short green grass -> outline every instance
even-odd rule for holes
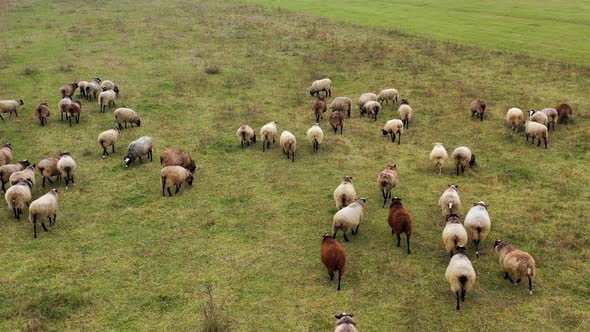
[[[0,140],[13,142],[16,158],[36,161],[67,149],[78,162],[77,187],[65,190],[62,183],[58,224],[35,240],[28,221],[15,222],[6,208],[0,208],[0,322],[1,330],[116,331],[203,330],[206,308],[216,308],[234,331],[331,331],[336,312],[352,311],[363,331],[420,330],[524,330],[542,327],[546,330],[588,330],[589,324],[589,169],[590,134],[588,128],[590,69],[421,38],[258,6],[216,1],[154,1],[145,6],[131,0],[91,2],[26,0],[0,3],[0,97],[26,100],[19,117],[0,122]],[[397,116],[392,106],[386,106],[377,123],[355,115],[345,124],[344,135],[333,135],[324,119],[326,138],[317,155],[303,137],[313,121],[307,89],[312,80],[329,76],[334,82],[334,95],[356,98],[363,92],[396,86],[415,109],[415,121],[397,146],[379,134],[385,120]],[[472,259],[479,278],[460,313],[454,310],[454,300],[444,276],[448,260],[439,237],[444,224],[436,201],[448,183],[459,183],[465,208],[478,199],[489,202],[493,228],[480,259]],[[59,85],[97,76],[116,80],[122,90],[117,105],[131,107],[141,114],[143,127],[123,130],[116,153],[101,161],[97,134],[115,124],[111,111],[101,115],[95,102],[84,102],[81,123],[70,128],[56,118]],[[319,260],[321,235],[330,229],[335,206],[331,194],[344,175],[352,175],[358,194],[368,198],[365,223],[351,242],[343,244],[349,254],[349,266],[339,293]],[[574,105],[575,121],[550,133],[549,150],[528,146],[522,134],[512,135],[502,124],[506,109],[554,106],[563,101]],[[376,182],[377,174],[391,161],[398,165],[401,183],[394,194],[403,198],[416,223],[411,256],[394,246]],[[194,185],[173,198],[160,197],[158,153],[171,146],[190,150],[199,165]],[[524,286],[514,287],[504,280],[490,247],[498,237],[534,254],[540,272],[531,297]],[[273,119],[300,139],[296,163],[285,160],[276,144],[269,153],[262,153],[260,143],[242,152],[234,135],[240,124],[248,123],[256,128]],[[443,142],[449,151],[460,145],[470,146],[478,156],[480,167],[458,178],[449,165],[440,179],[426,160],[433,142]],[[155,161],[126,168],[122,165],[126,144],[144,134],[155,138]],[[469,118],[468,104],[475,96],[487,99],[490,111],[484,123]],[[35,104],[47,100],[53,113],[48,126],[41,128],[32,114]],[[35,198],[47,191],[38,184],[34,189]]]

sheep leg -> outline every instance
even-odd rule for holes
[[[125,122],[125,128],[127,128],[127,122]]]
[[[17,208],[15,207],[13,207],[13,211],[15,218],[15,219],[19,220],[18,211],[17,213]]]
[[[329,272],[329,274],[330,280],[334,280],[334,272]]]
[[[530,275],[527,275],[528,280],[529,284],[529,294],[533,295],[532,294],[532,280]]]
[[[460,305],[459,298],[460,296],[459,291],[454,292],[456,293],[456,310],[460,310]]]
[[[357,225],[356,229],[354,233],[355,236],[358,232],[360,225],[361,224]]]
[[[5,192],[6,192],[5,186],[7,182],[2,181],[2,191]]]
[[[480,240],[474,240],[474,242],[476,249],[476,257],[479,258],[479,244]]]
[[[391,134],[391,141],[394,142],[395,142],[395,138],[396,138],[394,133],[393,132],[389,133]]]
[[[544,138],[544,141],[545,149],[547,149],[547,138]]]
[[[74,116],[70,116],[69,119],[69,125],[71,128],[72,124],[72,117]]]
[[[115,146],[113,143],[112,148],[112,153],[115,153]]]
[[[266,139],[263,139],[262,145],[263,151],[264,152],[265,152],[266,144]]]
[[[295,160],[295,153],[293,150],[292,155],[292,162],[296,161]]]
[[[341,273],[339,269],[338,272],[338,286],[337,290],[340,291],[341,287]]]
[[[76,118],[76,123],[79,124],[79,115],[77,115]]]
[[[162,185],[162,194],[165,198],[165,189],[166,177],[162,177],[161,179]]]
[[[507,279],[511,282],[509,283],[514,283],[513,279],[509,276],[508,272],[506,272],[504,277],[505,281]]]
[[[142,163],[142,158],[140,155],[139,158],[140,163]]]
[[[320,114],[316,113],[316,122],[319,122],[320,116]]]
[[[48,230],[44,224],[45,223],[41,221],[41,225],[45,232],[48,232]]]
[[[172,194],[170,190],[170,187],[168,187],[167,190],[170,197],[172,197]]]
[[[397,240],[397,247],[400,247],[401,245],[401,238],[400,234],[396,234]]]
[[[56,223],[56,214],[54,214],[53,219],[53,225],[57,224]]]
[[[350,241],[345,232],[343,236],[345,241],[345,242],[349,242]]]
[[[341,124],[340,127],[340,133],[343,134],[343,124]]]
[[[466,290],[462,288],[461,291],[461,298],[464,303],[465,300]]]
[[[103,158],[108,155],[108,153],[106,147],[103,146]]]
[[[461,165],[461,173],[463,174],[465,171],[465,166]]]
[[[180,185],[179,183],[176,187],[176,192],[174,193],[178,193],[181,187],[182,183]]]
[[[483,115],[485,114],[481,113],[480,114],[480,122],[483,121]]]
[[[0,119],[3,120],[4,120],[4,119],[0,113]]]
[[[15,115],[18,119],[18,115],[17,110],[14,110]]]
[[[407,243],[407,253],[409,254],[411,253],[410,248],[410,234],[406,233]]]
[[[150,162],[153,162],[153,151],[150,149],[148,153],[148,156],[150,160]]]
[[[337,134],[337,127],[333,125],[332,126],[335,134],[336,132]]]
[[[459,165],[456,165],[456,173],[458,177],[459,174]]]
[[[34,238],[37,238],[37,223],[35,215],[33,218],[34,232]]]
[[[241,144],[241,148],[243,151],[244,147],[244,142],[242,139]]]

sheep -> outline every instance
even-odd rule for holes
[[[397,247],[400,247],[401,237],[401,233],[405,233],[407,241],[407,253],[410,254],[410,239],[412,232],[412,218],[407,209],[403,206],[401,198],[393,196],[389,211],[388,219],[388,223],[392,230],[392,236],[395,234],[397,238]]]
[[[11,143],[7,143],[0,147],[0,166],[12,163],[13,159],[13,154],[12,147]]]
[[[22,171],[23,170],[31,164],[26,160],[22,160],[14,164],[8,164],[1,166],[0,167],[0,180],[2,184],[2,191],[6,193],[6,190],[5,185],[10,181],[9,179],[11,175],[12,174],[18,171]]]
[[[247,144],[248,148],[250,146],[250,142],[255,143],[256,141],[256,135],[253,129],[253,128],[248,125],[241,125],[236,132],[236,136],[240,139],[241,143],[241,148],[244,149],[244,145]]]
[[[119,92],[118,88],[113,89],[115,90],[106,90],[100,93],[98,97],[98,103],[100,108],[100,112],[106,112],[107,105],[110,110],[111,104],[115,107],[115,101],[117,97]]]
[[[45,187],[45,182],[47,179],[50,183],[54,183],[53,182],[50,177],[52,176],[56,176],[56,181],[60,179],[61,177],[60,173],[57,167],[58,162],[62,155],[58,155],[52,157],[41,160],[38,164],[38,168],[39,172],[43,177],[42,186]]]
[[[23,180],[12,186],[6,191],[5,198],[9,209],[13,211],[15,219],[20,220],[20,216],[22,215],[24,207],[29,205],[32,199],[31,188],[32,185],[29,181]]]
[[[38,118],[40,122],[41,126],[43,126],[47,123],[47,119],[50,115],[48,104],[44,102],[37,106],[35,110],[35,114]]]
[[[115,143],[117,142],[120,130],[119,128],[113,128],[108,130],[107,130],[100,133],[98,137],[98,142],[103,149],[103,151],[102,158],[105,159],[107,155],[108,157],[107,147],[111,146],[112,148],[112,153],[115,153]]]
[[[88,81],[79,81],[78,84],[79,93],[82,98],[86,99],[86,86],[88,85]]]
[[[356,192],[353,185],[352,180],[353,176],[345,176],[342,183],[336,188],[333,194],[334,199],[337,209],[339,210],[351,204],[356,200]]]
[[[518,132],[518,129],[521,127],[524,120],[524,114],[522,110],[518,108],[510,108],[507,112],[506,117],[506,121],[511,127],[511,128],[514,132]]]
[[[72,118],[76,118],[76,123],[79,124],[80,115],[81,111],[81,105],[80,101],[75,101],[66,105],[65,108],[66,118],[69,122],[70,128],[72,125]]]
[[[409,124],[412,118],[413,111],[409,104],[407,99],[402,99],[400,107],[398,109],[399,115],[400,113],[400,118],[404,124],[406,129],[409,129]]]
[[[351,231],[352,235],[357,235],[360,225],[363,221],[364,217],[364,208],[366,200],[365,198],[359,198],[354,202],[338,211],[334,216],[333,221],[333,238],[335,239],[338,230],[342,230],[344,239],[346,242],[350,242],[347,236],[348,231]]]
[[[47,218],[49,221],[49,225],[52,226],[56,223],[56,216],[58,209],[58,199],[59,197],[57,189],[52,189],[46,194],[31,203],[29,207],[29,221],[33,224],[34,228],[34,238],[37,238],[37,222],[41,222],[40,223],[46,233],[48,231],[43,221]]]
[[[353,319],[353,315],[345,312],[335,316],[336,319],[338,319],[334,332],[358,332],[356,321]]]
[[[555,130],[555,125],[558,120],[558,113],[556,109],[552,108],[544,108],[540,111],[543,113],[547,115],[548,121],[548,129],[553,128],[551,129]]]
[[[309,89],[309,92],[312,97],[317,96],[315,97],[320,97],[320,91],[324,91],[327,97],[331,96],[332,85],[332,81],[328,78],[324,78],[324,79],[317,80],[313,82]]]
[[[535,261],[531,255],[526,252],[516,249],[506,242],[500,240],[496,240],[494,246],[494,251],[499,259],[499,263],[505,272],[504,279],[507,279],[516,286],[520,282],[522,278],[526,276],[529,282],[529,294],[532,295],[532,282],[536,274],[536,266]],[[511,275],[513,276],[515,280],[512,279]]]
[[[330,105],[330,109],[333,111],[338,111],[347,112],[347,116],[349,119],[351,115],[352,105],[352,101],[350,98],[346,97],[336,97],[332,102]]]
[[[543,139],[545,145],[545,149],[547,149],[548,131],[547,127],[544,125],[536,122],[530,121],[525,121],[525,129],[526,139],[527,143],[530,135],[532,138],[532,145],[536,137],[538,141],[537,147],[539,147],[541,143],[541,139]]]
[[[62,98],[67,97],[72,97],[78,87],[78,83],[76,82],[74,82],[67,85],[60,87],[60,94]]]
[[[111,80],[105,80],[101,82],[100,81],[100,85],[101,89],[113,90],[116,86]]]
[[[475,282],[476,274],[471,262],[466,254],[465,248],[461,246],[457,246],[455,254],[452,257],[446,271],[445,276],[450,285],[452,293],[456,296],[456,310],[460,310],[460,306],[459,297],[464,303],[466,293],[471,290]]]
[[[446,218],[452,214],[459,215],[461,207],[461,203],[458,191],[459,186],[455,185],[449,184],[447,190],[443,193],[439,199],[438,205],[441,207],[443,216]]]
[[[96,99],[98,95],[102,90],[100,86],[100,82],[101,82],[100,78],[96,77],[92,81],[87,83],[85,89],[85,95],[88,101],[89,100]]]
[[[544,125],[547,126],[549,121],[547,116],[545,113],[539,112],[533,109],[528,112],[529,120],[530,121],[536,122]]]
[[[63,152],[57,164],[57,168],[60,173],[61,177],[64,178],[66,189],[67,191],[70,180],[74,186],[76,186],[74,176],[74,172],[76,168],[76,164],[74,160],[71,156],[69,152]]]
[[[146,155],[149,160],[152,161],[153,139],[147,136],[144,136],[132,142],[128,146],[128,151],[124,159],[125,167],[127,167],[135,161],[135,159],[139,159],[140,163],[142,163],[142,157]]]
[[[297,147],[296,140],[295,136],[290,132],[288,131],[283,131],[281,134],[279,142],[282,148],[283,148],[283,152],[286,156],[288,160],[291,156],[292,158],[292,162],[294,162],[295,158],[295,152]]]
[[[188,153],[184,151],[179,149],[169,148],[162,152],[160,156],[160,163],[162,167],[171,166],[181,166],[188,170],[194,175],[196,168],[196,164],[192,157]]]
[[[434,164],[437,168],[439,173],[439,176],[441,176],[443,167],[446,162],[448,158],[448,154],[442,143],[433,143],[434,146],[429,156],[429,158]]]
[[[381,104],[376,101],[369,101],[364,104],[363,108],[364,112],[368,113],[369,117],[377,121],[378,115],[382,107]]]
[[[0,119],[4,120],[4,119],[1,114],[4,113],[10,113],[9,117],[12,117],[13,112],[17,118],[18,117],[18,113],[17,112],[18,108],[22,105],[24,105],[24,103],[22,99],[18,100],[0,100]]]
[[[338,270],[338,292],[341,288],[341,279],[344,273],[346,268],[347,254],[344,249],[333,236],[326,232],[323,236],[321,251],[321,260],[324,265],[327,269],[330,277],[330,281],[334,279],[334,272]]]
[[[261,127],[260,131],[260,135],[263,139],[262,143],[263,147],[263,153],[266,149],[270,149],[271,140],[272,138],[272,143],[275,143],[275,138],[277,134],[277,122],[273,121],[270,122]]]
[[[385,89],[380,91],[377,96],[377,101],[381,103],[386,102],[384,103],[388,103],[388,101],[392,101],[392,103],[397,103],[398,101],[399,94],[397,90],[392,88],[388,89]]]
[[[313,146],[313,151],[315,152],[319,151],[319,146],[322,141],[323,141],[324,135],[323,131],[319,123],[315,123],[315,124],[311,126],[308,130],[306,134],[309,141]]]
[[[488,212],[488,204],[482,201],[478,201],[480,202],[474,203],[473,207],[469,210],[465,218],[464,222],[464,226],[467,232],[469,237],[474,243],[476,250],[476,255],[479,259],[479,246],[480,242],[485,240],[490,231],[491,225],[490,218]]]
[[[72,99],[70,97],[66,97],[62,99],[61,99],[59,103],[58,104],[58,108],[61,115],[61,121],[63,121],[64,112],[65,114],[66,112],[66,108],[68,104],[72,103]],[[67,121],[67,116],[66,119]]]
[[[36,166],[35,164],[31,164],[24,169],[20,171],[13,172],[9,177],[9,181],[11,185],[14,185],[21,181],[25,180],[31,182],[31,186],[35,184],[35,175],[34,171]]]
[[[398,140],[398,144],[401,144],[401,138],[403,131],[403,123],[401,120],[397,119],[394,119],[387,121],[382,131],[383,136],[391,135],[391,141],[395,143],[396,137],[397,136],[399,136]]]
[[[381,190],[383,199],[384,199],[383,203],[383,207],[387,206],[386,205],[387,199],[391,197],[391,192],[397,185],[399,181],[397,171],[397,165],[395,164],[392,165],[390,164],[380,173],[377,180]]]
[[[319,97],[315,102],[312,107],[312,109],[314,113],[316,118],[316,122],[320,122],[319,121],[321,117],[323,120],[323,113],[325,113],[327,109],[327,105],[325,99],[325,97]]]
[[[165,189],[167,189],[169,196],[172,197],[172,194],[169,188],[174,185],[176,188],[175,194],[177,194],[179,191],[183,182],[186,181],[190,185],[192,185],[193,179],[193,174],[188,170],[181,166],[164,166],[161,171],[162,193],[165,198]]]
[[[555,108],[558,113],[558,122],[560,123],[564,123],[565,121],[566,126],[569,122],[569,119],[571,119],[573,115],[573,111],[572,107],[568,104],[564,103],[562,103]]]
[[[116,120],[118,123],[118,127],[121,131],[124,127],[120,124],[125,122],[125,128],[127,128],[127,123],[131,123],[130,124],[132,128],[134,123],[135,124],[139,127],[141,126],[141,120],[139,116],[134,110],[127,108],[119,108],[114,111],[114,116]]]
[[[471,168],[477,166],[477,162],[475,154],[473,154],[469,148],[462,146],[455,149],[452,154],[451,157],[454,161],[456,168],[456,174],[459,175],[460,170],[462,175],[465,171],[465,168],[468,164]]]
[[[472,117],[476,115],[480,118],[480,121],[483,121],[484,115],[486,108],[486,104],[485,100],[481,99],[476,99],[472,101],[471,106]]]
[[[343,112],[337,111],[332,111],[332,112],[329,117],[329,122],[332,127],[334,131],[334,133],[337,133],[337,128],[340,127],[340,133],[343,134],[343,126],[345,118],[345,116]]]
[[[377,101],[377,95],[373,93],[363,93],[359,98],[358,105],[359,103],[359,110],[361,113],[362,116],[364,113],[363,106],[366,102],[371,101]]]
[[[457,214],[452,214],[447,217],[445,226],[442,233],[442,237],[443,243],[447,252],[449,252],[451,258],[453,255],[453,249],[457,246],[465,246],[468,240],[468,236],[467,232],[465,228],[461,223],[460,219]]]

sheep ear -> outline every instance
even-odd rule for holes
[[[338,319],[342,318],[342,316],[340,313],[339,315],[335,315],[335,318]]]
[[[395,165],[394,163],[393,168],[395,168],[396,170],[397,166],[396,163]]]
[[[479,204],[476,202],[472,204],[474,205],[472,206],[477,206]]]

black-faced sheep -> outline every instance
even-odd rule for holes
[[[110,110],[111,104],[115,107],[115,101],[117,97],[119,92],[118,88],[114,89],[116,90],[107,90],[100,93],[98,97],[98,103],[100,108],[100,112],[105,112],[107,107],[107,105]]]
[[[437,168],[439,173],[439,176],[441,176],[443,167],[446,162],[448,158],[448,154],[442,143],[434,143],[434,146],[429,156],[429,158]]]
[[[306,134],[307,137],[309,141],[312,145],[313,147],[313,151],[315,152],[319,151],[319,146],[322,141],[323,141],[324,135],[323,131],[319,123],[315,123],[312,127],[309,128]]]
[[[390,101],[393,103],[397,103],[398,101],[399,94],[397,90],[392,88],[388,89],[381,90],[377,96],[377,101],[381,103],[385,102],[386,104]]]
[[[363,112],[368,113],[369,117],[377,121],[378,115],[382,107],[381,104],[376,101],[367,101],[363,106]]]
[[[446,271],[445,276],[450,285],[451,291],[456,297],[456,310],[460,310],[460,306],[459,297],[464,303],[466,293],[472,289],[476,278],[476,274],[471,262],[466,254],[465,247],[460,246],[455,249],[455,253],[452,257]]]
[[[338,111],[345,112],[347,113],[347,117],[350,118],[351,114],[352,106],[352,101],[350,98],[346,97],[336,97],[332,102],[330,105],[330,109],[333,111]]]
[[[537,147],[539,147],[541,143],[541,138],[544,141],[545,149],[547,149],[548,134],[548,130],[546,126],[542,124],[536,122],[530,121],[525,121],[525,131],[526,139],[527,143],[530,135],[532,138],[532,145],[536,137],[538,141]]]
[[[442,235],[442,239],[446,250],[452,258],[453,251],[457,245],[465,246],[468,240],[468,235],[466,230],[462,224],[460,219],[456,214],[451,214],[447,219],[446,224],[443,230]]]
[[[309,92],[312,97],[320,97],[320,93],[321,91],[325,92],[325,96],[327,97],[331,96],[332,85],[332,81],[328,78],[324,78],[324,79],[317,80],[313,82],[309,89]]]
[[[336,323],[336,327],[334,331],[335,332],[358,332],[357,325],[356,321],[353,319],[353,315],[344,312],[334,317],[338,320]]]
[[[103,89],[99,86],[101,81],[99,77],[95,78],[91,81],[86,84],[85,91],[85,95],[88,100],[96,99],[98,95],[102,90]]]
[[[107,155],[108,157],[107,147],[111,146],[112,148],[112,153],[115,153],[115,143],[117,142],[120,130],[119,128],[113,128],[108,130],[107,130],[100,133],[98,137],[98,142],[102,148],[103,150],[102,158],[105,159]]]
[[[533,109],[528,112],[529,120],[537,123],[542,124],[546,126],[548,125],[548,121],[549,121],[547,116],[545,113],[537,111]]]
[[[30,163],[26,160],[22,160],[17,163],[13,164],[8,164],[0,166],[0,179],[2,183],[2,191],[6,193],[5,184],[10,182],[10,177],[13,173],[24,170],[24,169],[30,165]]]
[[[373,93],[363,93],[359,98],[358,105],[359,103],[359,110],[362,116],[364,114],[363,107],[364,104],[369,101],[377,101],[377,95]]]
[[[262,143],[263,147],[263,153],[266,149],[270,149],[271,139],[274,144],[277,133],[277,122],[273,121],[271,121],[263,126],[260,130],[260,135],[263,139]]]
[[[292,158],[293,163],[295,160],[295,152],[297,148],[297,144],[295,136],[290,132],[288,131],[283,131],[281,134],[279,142],[283,150],[283,153],[286,155],[287,159]]]
[[[32,185],[29,181],[23,180],[12,186],[6,191],[5,198],[9,209],[13,210],[14,215],[15,219],[19,220],[25,206],[28,206],[32,199],[31,189]]]
[[[337,209],[339,210],[353,203],[356,199],[356,192],[353,185],[352,180],[353,176],[345,176],[342,183],[336,188],[333,194],[334,199]]]
[[[459,215],[461,207],[461,203],[458,191],[458,185],[453,185],[449,184],[447,190],[443,193],[439,199],[438,205],[441,207],[443,216],[446,218],[452,214]]]
[[[34,238],[37,238],[37,223],[40,222],[42,227],[43,227],[44,231],[48,231],[44,223],[45,218],[49,220],[49,225],[52,226],[56,223],[56,216],[58,208],[58,199],[59,197],[57,189],[53,189],[47,193],[31,203],[29,207],[29,221],[33,224],[34,230]]]
[[[511,127],[514,132],[518,132],[519,129],[522,125],[525,118],[524,119],[524,114],[522,110],[518,108],[510,108],[507,112],[506,117],[506,121]]]
[[[397,136],[399,136],[398,140],[398,144],[401,144],[401,138],[403,131],[403,123],[401,120],[397,119],[394,119],[387,121],[382,131],[383,136],[387,136],[389,134],[391,137],[391,141],[395,143],[396,137]]]
[[[175,186],[176,189],[175,194],[178,193],[181,187],[182,183],[186,181],[190,185],[192,185],[193,179],[193,175],[190,171],[185,168],[181,166],[166,166],[162,168],[160,176],[161,176],[162,188],[162,195],[165,196],[165,189],[167,189],[169,196],[172,197],[172,194],[169,187]]]
[[[400,118],[404,124],[406,129],[410,128],[409,127],[409,124],[412,118],[413,111],[408,102],[406,99],[402,99],[400,107],[398,109],[399,115],[400,113]]]
[[[333,221],[333,238],[336,238],[337,230],[342,230],[345,241],[349,242],[347,235],[348,232],[351,231],[352,235],[357,235],[360,225],[363,221],[364,217],[364,208],[366,200],[365,198],[359,198],[359,199],[338,211],[334,216]]]
[[[76,186],[74,176],[74,172],[76,168],[76,164],[74,160],[68,152],[63,152],[57,164],[57,168],[65,182],[66,189],[67,191],[69,182],[72,182],[73,185]]]
[[[127,108],[119,108],[114,111],[114,116],[116,120],[118,123],[118,127],[119,129],[123,129],[123,127],[120,123],[125,123],[125,128],[127,128],[127,123],[129,123],[133,128],[133,124],[134,124],[139,127],[141,126],[141,120],[139,116],[134,110]]]
[[[558,120],[558,113],[556,109],[552,108],[545,108],[540,111],[545,114],[547,114],[546,115],[548,119],[548,129],[552,129],[555,130],[555,125]]]
[[[248,125],[242,125],[237,129],[236,134],[241,143],[241,148],[244,149],[244,145],[246,145],[249,147],[251,142],[254,143],[256,142],[256,135],[253,129],[253,128]]]
[[[1,114],[4,113],[10,113],[9,117],[12,117],[13,112],[17,118],[18,117],[18,113],[17,112],[18,108],[22,105],[24,105],[24,103],[22,99],[18,100],[0,100],[0,119],[4,120],[4,119]]]
[[[476,256],[479,257],[479,246],[480,242],[485,240],[490,231],[491,227],[491,223],[487,208],[489,207],[484,201],[478,201],[480,202],[474,203],[473,207],[469,210],[465,218],[464,222],[464,226],[467,232],[469,237],[473,242],[475,246],[476,250]]]
[[[13,172],[9,177],[9,181],[11,185],[14,185],[21,181],[25,180],[30,182],[33,186],[35,183],[35,175],[34,171],[36,166],[35,164],[31,164],[24,169],[20,171]]]
[[[463,146],[456,148],[453,152],[451,157],[455,163],[457,176],[460,171],[462,175],[465,171],[465,167],[469,165],[471,167],[477,166],[476,156],[471,151],[469,148]]]

